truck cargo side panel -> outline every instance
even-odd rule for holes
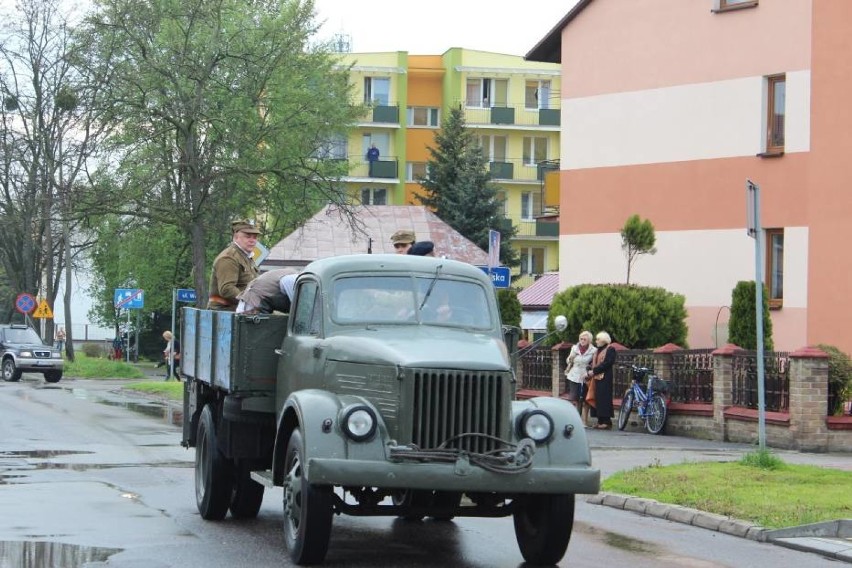
[[[234,392],[234,382],[238,381],[240,377],[232,377],[231,372],[234,352],[239,354],[238,348],[235,344],[233,330],[235,320],[233,312],[213,311],[212,325],[213,324],[212,334],[213,384],[229,392]]]

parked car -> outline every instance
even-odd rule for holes
[[[10,382],[19,381],[23,372],[31,372],[42,373],[47,382],[56,383],[62,378],[64,361],[61,356],[61,352],[48,345],[45,345],[34,329],[22,324],[1,324],[0,329],[0,360],[2,364],[2,377],[4,381]]]

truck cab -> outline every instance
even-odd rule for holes
[[[185,380],[184,445],[196,448],[196,500],[204,519],[256,516],[265,487],[283,487],[284,537],[292,560],[299,564],[320,563],[326,554],[334,514],[398,516],[407,519],[433,518],[447,520],[457,516],[514,516],[517,539],[524,559],[533,564],[553,564],[564,556],[573,524],[574,494],[598,492],[600,472],[592,467],[586,434],[572,404],[549,397],[514,401],[515,379],[491,280],[477,267],[451,260],[397,255],[354,255],[319,260],[307,266],[297,280],[290,315],[248,316],[186,308],[183,320],[183,369]]]

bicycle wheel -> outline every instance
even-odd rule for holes
[[[653,434],[660,434],[664,428],[667,416],[667,410],[665,401],[660,394],[655,392],[648,404],[646,411],[646,425],[649,432]]]
[[[632,390],[628,390],[623,397],[618,417],[618,424],[617,422],[618,429],[623,431],[628,423],[629,418],[634,406],[634,395]]]

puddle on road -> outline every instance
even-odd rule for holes
[[[574,528],[575,532],[582,532],[599,540],[605,545],[632,553],[650,556],[654,555],[658,555],[664,552],[660,547],[653,543],[640,540],[621,534],[603,530],[583,523],[576,523]]]
[[[48,567],[79,568],[90,562],[104,562],[111,556],[121,551],[122,549],[99,547],[90,547],[45,541],[0,541],[0,568],[37,568]]]
[[[146,401],[142,402],[129,400],[118,398],[107,398],[85,389],[75,388],[69,390],[75,398],[92,401],[107,406],[123,408],[155,418],[162,419],[171,425],[182,426],[183,420],[183,414],[182,407],[178,407],[165,403],[153,401]]]

